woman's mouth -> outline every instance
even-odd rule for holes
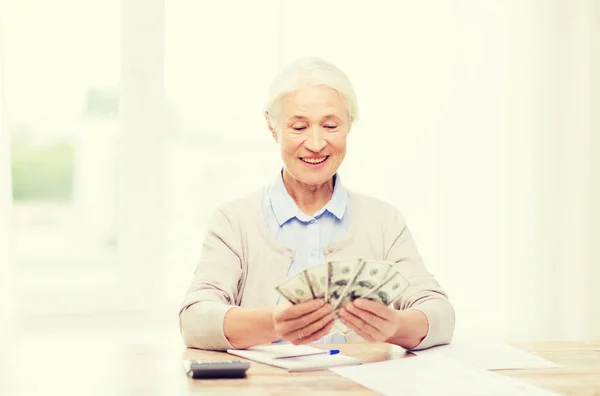
[[[309,165],[314,165],[312,166],[323,164],[329,157],[329,155],[321,157],[300,157],[300,160],[305,163]]]

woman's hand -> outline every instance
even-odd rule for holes
[[[348,302],[339,310],[338,315],[341,322],[354,331],[365,340],[371,342],[384,342],[396,334],[401,325],[401,319],[398,314],[399,312],[385,305],[370,300],[362,299],[358,299],[353,302]]]
[[[275,333],[279,338],[290,342],[295,345],[306,344],[317,340],[327,334],[333,326],[335,316],[332,306],[326,303],[321,299],[315,299],[299,304],[293,305],[287,301],[280,304],[275,308],[273,315],[273,322]]]
[[[338,313],[339,318],[342,323],[351,329],[368,342],[388,342],[396,344],[408,349],[416,347],[428,333],[428,322],[427,318],[421,311],[415,310],[398,311],[390,307],[374,301],[359,298],[353,302],[349,302],[342,307]]]

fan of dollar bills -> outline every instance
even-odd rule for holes
[[[393,268],[393,263],[384,261],[372,260],[364,260],[360,258],[348,258],[350,259],[331,260],[302,271],[286,280],[276,287],[278,293],[293,304],[303,303],[312,299],[321,298],[327,303],[331,304],[336,312],[348,301],[354,301],[357,297],[379,302],[385,305],[391,305],[411,284]],[[336,329],[345,334],[350,330],[336,319]]]

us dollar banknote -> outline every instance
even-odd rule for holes
[[[393,303],[411,284],[398,272],[395,272],[374,289],[364,296],[363,298],[370,300],[379,302],[387,306]]]
[[[277,292],[282,296],[293,304],[298,304],[313,299],[314,297],[309,286],[305,273],[302,271],[286,280],[276,287]]]
[[[321,298],[325,299],[327,291],[327,265],[319,265],[308,269],[304,270],[308,283],[314,298]]]
[[[351,258],[349,259],[327,261],[327,298],[326,302],[330,303],[335,310],[339,302],[344,296],[343,294],[351,283],[354,275],[362,261],[360,258]]]
[[[344,298],[339,304],[339,308],[349,301],[353,301],[358,298],[363,297],[380,285],[386,278],[393,265],[389,262],[374,260],[364,260],[361,264],[348,288]]]

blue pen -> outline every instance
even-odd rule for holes
[[[341,351],[333,349],[335,350],[324,350],[319,352],[304,354],[295,355],[281,356],[274,357],[273,359],[285,359],[292,358],[309,356],[322,355],[334,355],[339,353]]]

